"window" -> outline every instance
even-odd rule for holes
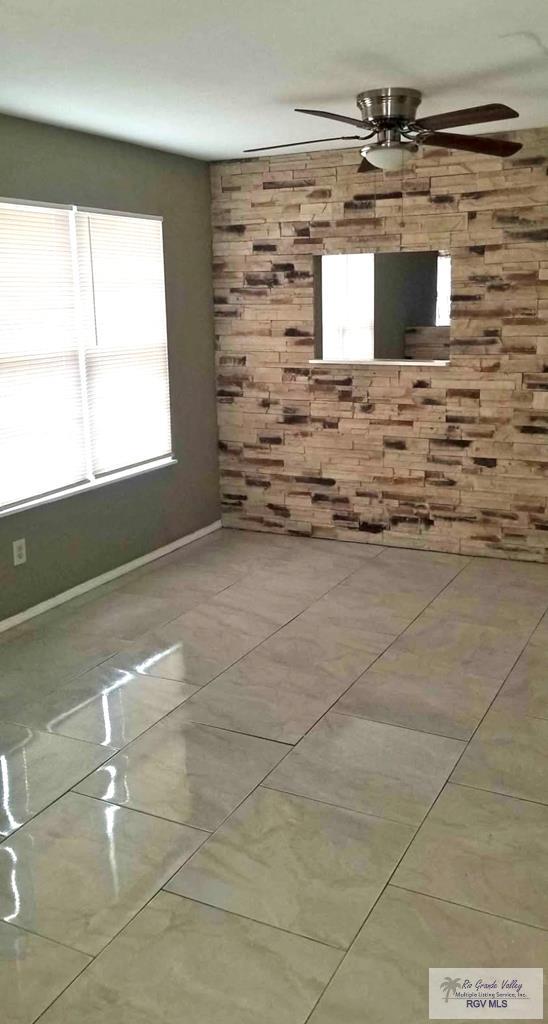
[[[160,219],[86,210],[75,207],[50,207],[2,201],[0,205],[0,508],[5,510],[23,503],[170,459],[171,441],[163,260],[162,224]]]
[[[436,313],[436,326],[450,326],[451,291],[451,263],[450,256],[439,254],[437,262],[437,290]]]
[[[374,300],[375,274],[373,254],[326,255],[322,259],[322,299],[323,359],[361,360],[374,358]]]
[[[321,359],[331,361],[350,361],[422,359],[447,361],[449,350],[450,320],[451,264],[449,255],[429,251],[425,252],[372,253],[327,255],[316,259],[316,309],[318,320],[317,349]]]

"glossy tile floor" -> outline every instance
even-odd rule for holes
[[[548,969],[548,566],[223,530],[0,636],[0,1017],[4,1024],[262,1024],[424,1024],[427,1020],[427,969],[431,966],[542,966]]]

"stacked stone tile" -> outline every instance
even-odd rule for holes
[[[218,404],[223,512],[227,526],[542,561],[548,548],[548,129],[513,133],[525,146],[511,161],[428,149],[403,173],[357,175],[358,150],[328,151],[215,164],[212,169]],[[329,252],[449,250],[452,257],[452,313],[449,366],[313,364],[313,257]]]
[[[441,326],[410,327],[404,334],[404,358],[416,360],[446,360],[450,358],[450,332],[449,327]]]

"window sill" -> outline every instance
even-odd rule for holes
[[[409,359],[405,360],[377,359],[368,360],[342,359],[335,360],[327,359],[310,359],[309,363],[315,365],[365,365],[369,366],[382,365],[388,365],[403,366],[409,368],[429,366],[437,367],[450,366],[450,360],[413,360]]]
[[[41,497],[29,499],[19,503],[0,510],[0,518],[6,517],[62,500],[80,494],[96,490],[121,481],[150,473],[169,466],[176,465],[178,460],[172,456],[158,459],[143,466],[136,467],[112,473],[102,478],[57,491]]]

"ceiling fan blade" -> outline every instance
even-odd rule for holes
[[[518,112],[503,104],[493,103],[452,111],[418,119],[415,123],[422,128],[435,131],[439,129],[458,127],[473,124],[480,124],[519,116]]]
[[[363,158],[358,168],[358,173],[364,173],[374,171],[378,169],[368,162],[366,158]]]
[[[347,136],[307,140],[285,144],[280,144],[272,146],[257,147],[249,149],[245,149],[243,152],[247,153],[258,152],[268,150],[292,147],[293,146],[299,146],[332,141],[360,140],[363,137],[356,135],[352,136]]]
[[[522,147],[521,143],[513,142],[494,138],[478,136],[470,136],[452,133],[439,132],[433,132],[417,138],[420,145],[435,146],[444,148],[461,150],[488,155],[502,157],[508,157],[518,152]]]
[[[367,130],[369,126],[361,119],[354,118],[347,116],[318,110],[314,110],[299,108],[295,108],[295,111],[339,121],[357,126],[363,130]]]

